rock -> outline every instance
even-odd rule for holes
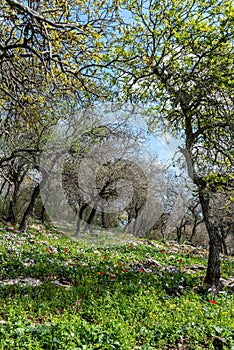
[[[165,267],[164,270],[165,271],[169,273],[170,274],[180,273],[180,271],[177,267],[173,266],[170,265],[170,266]]]
[[[230,277],[230,278],[226,280],[226,279],[221,278],[220,281],[220,282],[222,286],[227,288],[230,292],[234,293],[234,277]]]
[[[147,259],[143,261],[142,262],[143,266],[146,267],[155,267],[159,270],[161,270],[163,267],[159,262],[153,259]]]
[[[195,264],[191,266],[190,265],[190,270],[201,271],[201,270],[205,270],[207,268],[203,265]]]

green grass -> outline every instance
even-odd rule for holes
[[[222,294],[203,291],[199,294],[194,292],[195,287],[202,284],[208,251],[184,245],[170,244],[140,240],[135,240],[114,246],[99,247],[72,240],[65,236],[44,228],[40,230],[31,229],[25,234],[10,232],[2,228],[0,232],[0,260],[1,264],[0,285],[0,349],[55,349],[119,349],[123,350],[142,349],[213,349],[213,337],[220,337],[224,339],[224,349],[232,349],[234,345],[234,295],[228,292]],[[226,278],[233,273],[233,258],[224,258],[222,266],[222,273]],[[195,270],[196,265],[202,265],[200,269]]]

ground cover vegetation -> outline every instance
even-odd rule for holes
[[[142,240],[127,236],[120,245],[100,247],[86,244],[72,240],[62,233],[39,225],[35,225],[25,233],[21,233],[15,229],[1,227],[1,246],[0,255],[2,267],[0,281],[0,319],[1,349],[142,349],[231,349],[234,343],[233,322],[234,311],[233,306],[233,284],[224,288],[223,293],[213,289],[208,290],[203,287],[202,281],[204,277],[208,251],[198,246]],[[233,258],[223,256],[222,274],[227,281],[233,270]],[[222,347],[216,347],[217,342]]]

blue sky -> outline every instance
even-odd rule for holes
[[[164,161],[169,164],[172,160],[174,156],[176,151],[178,150],[178,146],[182,144],[182,141],[178,139],[173,138],[170,134],[165,134],[165,136],[157,137],[156,137],[151,134],[149,137],[149,146],[151,151],[157,155],[160,161]]]

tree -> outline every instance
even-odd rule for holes
[[[116,119],[111,123],[101,125],[92,123],[90,130],[87,123],[84,135],[80,132],[67,157],[63,171],[63,184],[69,204],[71,205],[77,214],[77,234],[79,234],[81,227],[81,223],[85,219],[84,215],[88,212],[86,230],[92,222],[97,213],[101,213],[102,221],[103,225],[106,226],[105,220],[106,214],[115,214],[121,211],[126,213],[128,218],[125,230],[130,231],[135,234],[139,233],[139,228],[137,224],[137,220],[147,200],[149,183],[148,172],[149,162],[145,161],[145,166],[142,162],[142,147],[144,136],[141,131],[137,132],[130,127],[124,116],[124,120]],[[85,169],[85,178],[82,174]]]
[[[6,221],[10,221],[12,223],[16,223],[19,219],[19,213],[17,213],[18,199],[21,187],[27,175],[35,168],[35,164],[38,164],[39,148],[40,141],[37,143],[35,138],[31,130],[23,133],[18,133],[16,131],[10,135],[8,134],[2,135],[1,139],[2,143],[1,152],[0,164],[2,183],[0,195],[5,197],[5,202],[9,204],[7,211],[3,215]]]
[[[221,193],[220,191],[215,193],[212,197],[212,217],[214,221],[219,228],[220,232],[222,245],[221,250],[225,255],[229,254],[227,243],[227,238],[230,236],[231,241],[233,241],[234,229],[234,201],[229,198],[233,195],[227,191],[226,192],[222,191]],[[233,245],[229,248],[233,249]]]
[[[197,231],[197,227],[203,222],[203,219],[201,213],[201,207],[199,201],[199,197],[198,199],[197,196],[190,202],[188,209],[189,211],[192,215],[193,219],[193,223],[191,236],[189,238],[189,242],[191,242],[192,243]]]
[[[48,2],[44,0],[36,1],[3,0],[0,4],[0,97],[0,135],[5,141],[4,149],[2,150],[0,163],[6,168],[8,161],[13,161],[17,158],[18,164],[23,164],[25,160],[31,171],[38,171],[38,160],[51,127],[60,119],[64,119],[68,110],[67,105],[90,103],[94,98],[106,95],[101,79],[96,73],[96,64],[105,64],[105,57],[107,53],[105,43],[113,34],[118,16],[115,1],[92,1],[84,2],[77,0],[68,1],[64,0],[60,1],[54,0]],[[11,202],[15,202],[21,177],[15,175],[15,188]],[[14,219],[13,208],[11,208],[10,216]]]
[[[196,189],[191,181],[188,176],[184,177],[184,171],[183,174],[175,175],[174,181],[170,181],[168,186],[173,194],[173,198],[171,195],[166,201],[169,202],[168,209],[169,216],[167,220],[167,232],[170,232],[171,229],[175,228],[176,230],[177,241],[180,243],[182,236],[185,236],[191,243],[195,235],[197,230],[197,226],[203,222],[200,203]],[[189,237],[186,228],[188,225],[191,229],[191,233]]]
[[[54,0],[48,2],[44,0],[38,1],[28,1],[28,5],[24,2],[16,0],[3,0],[0,6],[1,37],[0,42],[0,62],[1,82],[0,95],[1,103],[8,112],[11,105],[23,112],[28,105],[40,105],[50,94],[50,98],[59,94],[70,99],[72,94],[77,100],[89,99],[90,96],[102,96],[103,88],[99,81],[100,77],[95,77],[94,63],[98,64],[105,63],[106,48],[105,43],[115,30],[117,18],[117,10],[115,2],[91,0],[87,2],[76,0],[69,1],[65,0],[60,1]]]
[[[189,175],[197,187],[205,224],[209,235],[209,255],[207,271],[205,281],[208,285],[219,285],[221,238],[219,229],[211,214],[212,198],[219,188],[224,191],[233,189],[233,140],[232,133],[234,120],[233,115],[233,76],[232,72],[233,64],[233,9],[232,2],[228,0],[206,2],[202,1],[178,1],[170,0],[166,2],[142,1],[126,1],[124,5],[129,15],[123,27],[120,41],[122,46],[122,62],[115,63],[115,81],[121,90],[121,98],[149,103],[150,109],[150,118],[149,123],[153,130],[159,120],[164,122],[165,126],[184,140],[184,146],[179,148],[186,160]],[[120,46],[116,43],[116,51],[120,51]]]

